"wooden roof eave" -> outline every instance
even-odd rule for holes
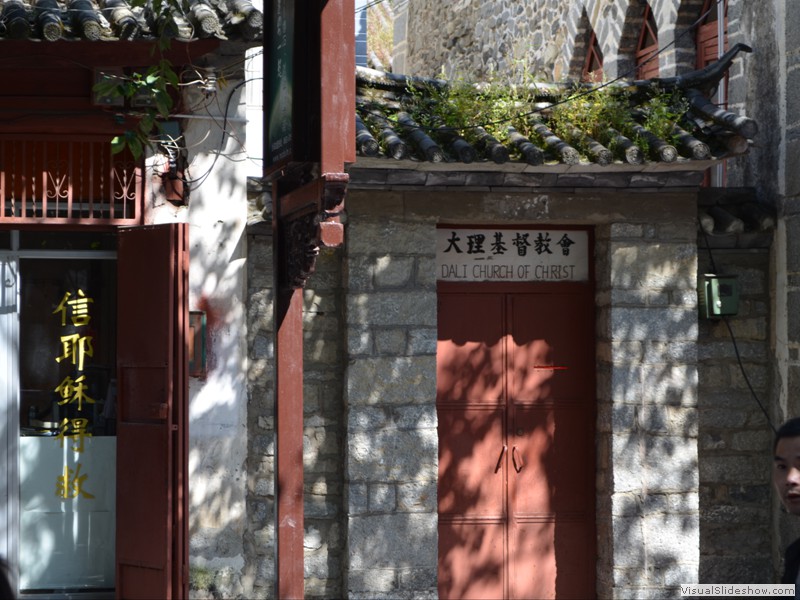
[[[611,173],[620,174],[651,173],[700,172],[723,162],[727,158],[713,158],[704,160],[680,159],[673,162],[648,161],[638,165],[625,164],[619,161],[605,165],[581,161],[577,164],[571,164],[551,162],[538,165],[531,165],[520,162],[508,162],[500,164],[488,161],[477,163],[447,162],[435,162],[416,160],[393,160],[382,157],[372,157],[358,156],[356,162],[350,165],[350,169],[360,169],[402,171],[451,173],[548,173],[595,174]]]
[[[33,40],[0,40],[0,68],[7,67],[34,69],[41,66],[44,59],[55,64],[73,65],[77,63],[88,67],[143,66],[156,64],[163,58],[177,65],[196,63],[202,57],[215,51],[222,42],[214,37],[205,39],[185,40],[173,39],[167,48],[154,52],[158,44],[158,40],[122,40],[84,41],[60,40],[52,42]]]

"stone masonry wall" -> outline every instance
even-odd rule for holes
[[[348,533],[348,565],[346,588],[348,597],[368,599],[435,598],[437,575],[437,502],[438,448],[435,400],[436,346],[436,303],[434,223],[430,216],[403,216],[403,210],[386,212],[387,205],[393,208],[392,195],[381,194],[375,205],[348,197],[347,258],[347,317],[348,363],[346,392],[348,433],[346,462]]]
[[[343,450],[343,356],[340,251],[324,249],[318,258],[316,269],[304,294],[304,428],[305,598],[342,598],[342,584],[345,536],[343,528],[343,485],[342,472]],[[245,577],[244,598],[274,598],[274,557],[275,545],[274,522],[274,350],[272,237],[260,235],[248,237],[248,346],[249,350],[248,453],[248,525],[245,537]]]
[[[522,3],[505,0],[462,0],[452,3],[442,3],[435,0],[419,0],[408,5],[406,44],[402,48],[406,74],[484,79],[494,74],[525,73],[546,81],[576,80],[580,78],[590,28],[596,33],[604,60],[604,72],[607,79],[623,76],[632,78],[633,58],[641,24],[643,0],[611,0],[604,2],[589,0],[538,0]],[[694,40],[689,28],[699,17],[703,4],[702,0],[668,0],[650,3],[657,23],[660,49],[659,64],[663,77],[694,68]],[[729,0],[729,32],[733,34],[737,31],[740,0]]]
[[[671,204],[674,211],[671,221],[643,223],[635,218],[597,228],[598,368],[598,595],[605,598],[664,597],[677,594],[678,584],[698,581],[699,539],[697,442],[696,291],[695,208],[691,201]]]
[[[738,315],[727,317],[731,332],[723,321],[701,319],[698,352],[699,392],[700,522],[701,583],[739,582],[744,583],[762,583],[774,581],[769,524],[772,507],[770,502],[771,430],[758,401],[768,410],[772,391],[772,363],[769,346],[770,290],[770,256],[768,248],[745,250],[713,249],[713,268],[707,248],[699,250],[699,273],[738,274],[741,297]],[[758,402],[748,389],[747,380],[753,386]],[[737,350],[742,360],[741,367],[737,358]]]
[[[675,593],[679,584],[698,580],[700,546],[697,450],[696,200],[693,194],[661,194],[591,190],[557,193],[517,190],[505,193],[412,191],[372,192],[355,189],[348,194],[349,230],[348,327],[351,359],[348,374],[348,501],[350,573],[347,588],[352,597],[414,597],[434,594],[436,547],[436,481],[435,380],[434,226],[437,221],[472,223],[588,223],[597,224],[598,477],[597,481],[598,595],[625,598]],[[427,487],[428,495],[409,511],[400,491],[419,472],[426,476],[415,485]],[[421,574],[426,564],[434,571],[424,580],[402,577],[412,569]],[[393,543],[409,534],[411,524],[417,526],[406,545]],[[416,339],[428,342],[412,351]],[[404,452],[410,466],[400,459]]]

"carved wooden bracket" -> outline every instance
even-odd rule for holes
[[[305,287],[308,278],[313,274],[317,257],[319,253],[319,214],[314,212],[293,219],[285,223],[283,229],[283,238],[285,265],[285,285],[293,289],[297,289]]]
[[[328,173],[297,191],[289,194],[282,199],[288,216],[280,220],[284,262],[281,266],[283,284],[292,289],[297,289],[305,287],[307,280],[313,274],[320,246],[335,247],[342,245],[344,238],[344,201],[349,175],[345,173]]]

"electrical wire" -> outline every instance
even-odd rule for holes
[[[235,85],[231,90],[226,101],[225,108],[223,115],[223,119],[222,130],[219,144],[211,165],[200,177],[193,179],[186,179],[185,182],[189,187],[189,191],[195,190],[205,182],[214,168],[222,153],[226,137],[228,135],[227,128],[227,124],[231,103],[236,91],[251,80],[245,79]],[[191,187],[195,184],[198,184],[194,187]]]
[[[726,326],[730,337],[737,360],[738,366],[752,397],[764,415],[768,424],[774,433],[778,432],[770,417],[765,407],[759,398],[749,378],[740,353],[736,337],[728,318],[724,315],[720,318]],[[699,224],[700,231],[702,231],[713,272],[717,273],[717,268],[712,249],[710,245],[708,235],[704,228]]]

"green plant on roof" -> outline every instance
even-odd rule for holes
[[[675,141],[675,127],[688,110],[688,103],[679,91],[666,91],[656,87],[636,94],[628,87],[603,85],[593,89],[576,89],[558,101],[548,112],[554,133],[580,150],[585,150],[588,136],[615,152],[621,135],[629,139],[647,155],[652,138],[644,134],[648,132],[653,136],[670,144]]]
[[[111,144],[112,153],[119,153],[127,148],[137,160],[147,148],[153,146],[155,142],[152,138],[152,132],[161,130],[159,119],[168,118],[173,107],[173,96],[179,88],[179,80],[173,65],[169,60],[162,58],[144,72],[134,72],[127,76],[105,75],[94,85],[94,92],[102,96],[130,100],[137,97],[148,98],[147,106],[132,115],[138,119],[137,127],[113,138]],[[133,0],[129,3],[134,7],[144,6],[148,1],[154,13],[167,17],[159,21],[156,43],[153,48],[153,54],[160,53],[169,48],[176,25],[174,15],[184,13],[189,5],[181,0]]]
[[[412,84],[408,86],[409,100],[408,107],[411,114],[421,126],[428,128],[446,127],[456,131],[467,139],[474,139],[479,126],[498,139],[503,140],[507,139],[509,126],[514,126],[523,132],[528,129],[524,115],[529,114],[534,110],[535,100],[534,88],[529,85],[503,85],[496,81],[481,83],[473,83],[463,79],[459,79],[445,84]]]
[[[686,114],[689,108],[689,103],[679,90],[667,91],[656,87],[652,95],[643,107],[644,118],[643,127],[657,137],[670,143],[674,143],[676,139],[674,128]]]

